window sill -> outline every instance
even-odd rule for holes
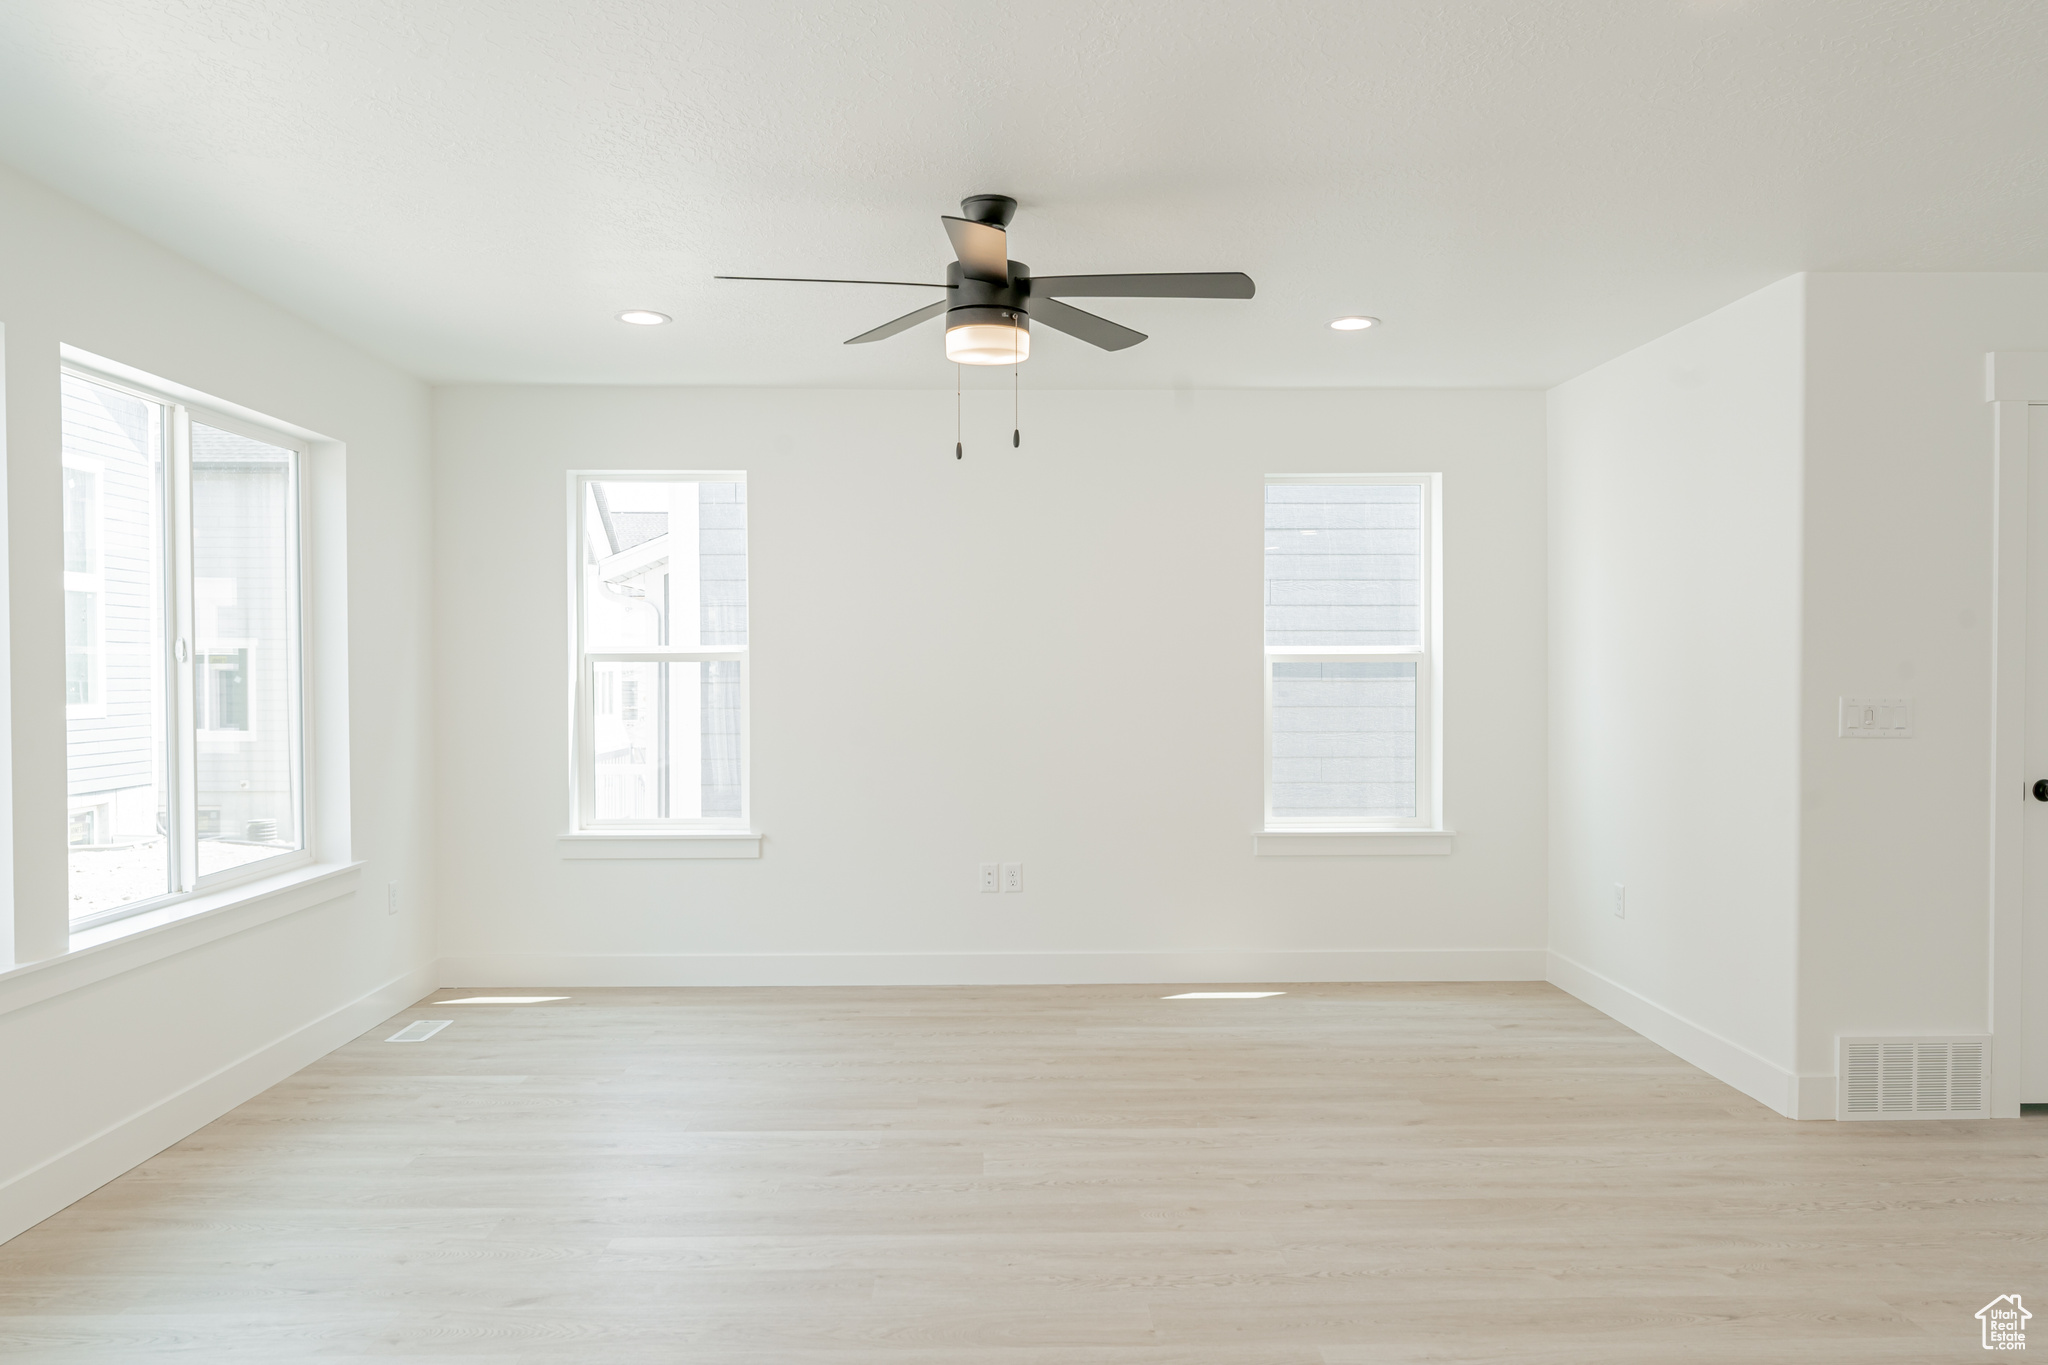
[[[361,862],[315,864],[199,895],[72,936],[67,953],[0,972],[0,1013],[11,1011],[158,961],[300,911],[351,895],[358,889]]]
[[[740,830],[706,830],[674,833],[666,832],[576,833],[558,836],[559,855],[564,859],[583,860],[640,859],[760,859],[763,836],[759,832]]]
[[[1265,830],[1254,832],[1254,856],[1445,856],[1453,852],[1455,833],[1448,830]]]

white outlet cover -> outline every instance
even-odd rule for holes
[[[1021,863],[1004,863],[1002,867],[1002,890],[1007,893],[1021,892],[1023,888]]]
[[[1913,705],[1911,697],[1851,697],[1839,697],[1838,737],[1886,739],[1910,738],[1913,733]]]
[[[995,863],[979,864],[979,892],[986,894],[999,892],[1001,888],[1001,866]]]

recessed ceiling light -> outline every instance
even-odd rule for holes
[[[625,323],[644,326],[652,326],[666,324],[672,320],[670,316],[656,311],[640,309],[630,309],[617,314],[618,320]]]
[[[1333,329],[1343,331],[1355,331],[1370,328],[1378,324],[1379,319],[1368,316],[1355,315],[1338,318],[1328,325]]]
[[[1186,999],[1247,999],[1268,998],[1285,994],[1284,992],[1189,992],[1162,998],[1167,1000]]]

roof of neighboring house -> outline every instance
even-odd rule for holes
[[[611,527],[617,542],[613,548],[613,553],[619,553],[666,534],[668,529],[668,512],[611,511],[610,516]]]

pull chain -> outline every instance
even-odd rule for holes
[[[956,362],[956,460],[961,459],[964,453],[964,446],[962,438],[961,411],[961,366]]]
[[[1021,328],[1013,328],[1013,449],[1021,446],[1021,428],[1018,403],[1018,375]]]

